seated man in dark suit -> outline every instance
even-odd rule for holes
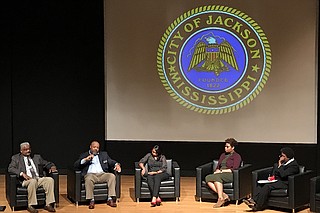
[[[54,190],[54,182],[53,178],[49,177],[42,177],[43,175],[40,171],[44,168],[48,170],[49,173],[57,171],[56,166],[51,162],[45,160],[38,154],[31,155],[31,148],[29,142],[24,142],[20,144],[20,153],[16,154],[12,156],[11,161],[8,167],[8,172],[11,173],[16,174],[19,178],[22,184],[22,186],[27,187],[28,195],[28,206],[27,210],[32,213],[37,213],[38,211],[32,206],[37,205],[36,191],[38,187],[42,186],[46,193],[46,204],[45,209],[50,212],[55,212],[53,205],[55,203]],[[43,168],[38,167],[43,165]]]
[[[109,157],[108,153],[103,151],[99,153],[100,145],[98,141],[92,141],[90,145],[90,150],[81,154],[79,158],[74,165],[75,168],[81,170],[81,173],[84,178],[85,182],[86,195],[86,199],[90,200],[89,209],[94,209],[94,204],[95,204],[93,191],[95,183],[108,183],[108,199],[107,204],[112,207],[117,207],[116,200],[116,193],[115,189],[116,183],[116,178],[114,174],[109,172],[110,167],[118,172],[122,171],[119,163]]]
[[[254,194],[252,199],[244,200],[245,203],[254,211],[258,211],[262,210],[267,207],[267,203],[269,195],[271,190],[276,189],[288,189],[288,176],[300,173],[299,172],[299,166],[297,162],[294,158],[294,152],[290,147],[285,147],[280,150],[281,154],[280,154],[278,162],[274,164],[272,171],[271,177],[267,178],[270,180],[278,180],[275,182],[263,184],[259,187],[256,193]]]

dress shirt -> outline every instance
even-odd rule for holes
[[[91,161],[91,165],[90,163],[87,173],[103,173],[103,169],[102,169],[98,155],[94,155],[94,156]],[[83,158],[81,161],[81,164],[84,164],[85,162],[85,161]]]
[[[29,160],[31,164],[30,166],[28,162],[28,157],[24,156],[24,160],[26,168],[26,174],[30,177],[32,177],[31,169],[33,169],[34,173],[35,171],[36,177],[39,177],[39,175],[37,171],[36,167],[32,159],[30,157]]]
[[[293,158],[289,160],[283,165],[287,165],[296,159]]]

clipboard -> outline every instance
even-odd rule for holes
[[[271,181],[267,180],[258,180],[257,182],[260,184],[264,184],[277,182],[279,180],[269,180]]]

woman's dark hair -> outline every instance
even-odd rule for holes
[[[159,157],[162,153],[159,145],[155,145],[153,148]]]
[[[231,147],[234,147],[238,145],[238,142],[233,138],[227,138],[225,141],[225,143],[229,143]]]

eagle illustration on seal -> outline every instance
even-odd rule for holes
[[[234,55],[234,50],[230,43],[224,39],[219,45],[215,37],[210,36],[196,43],[194,51],[189,66],[188,71],[193,69],[199,72],[213,72],[217,76],[219,76],[221,72],[229,71],[229,66],[233,67],[234,69],[238,71],[238,65],[236,59]]]

